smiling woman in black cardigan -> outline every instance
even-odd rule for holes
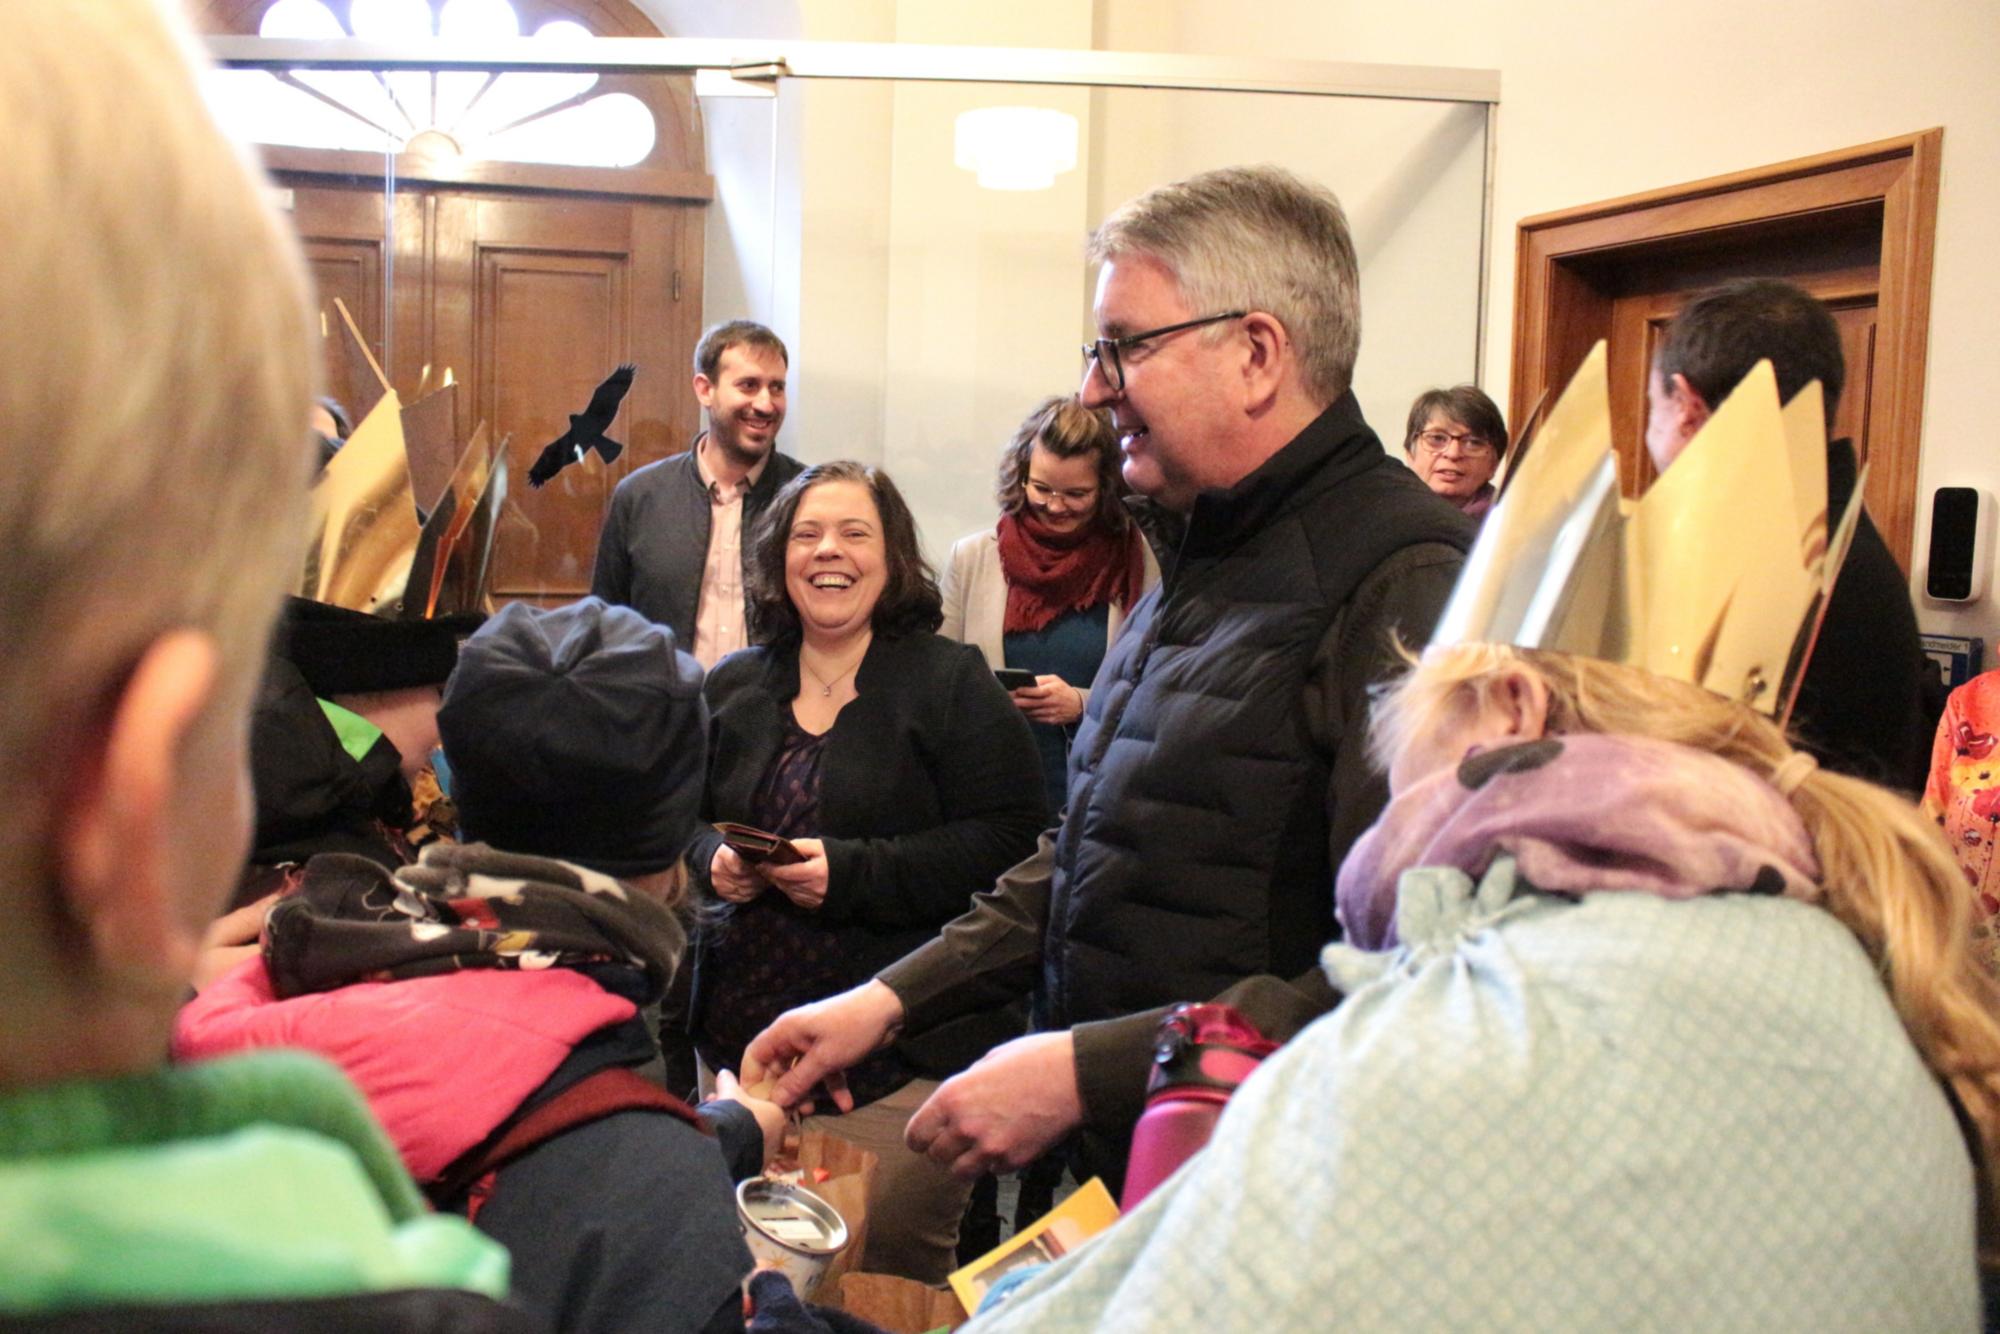
[[[706,818],[750,824],[788,838],[806,857],[794,866],[749,865],[712,830],[703,832],[688,860],[721,908],[698,955],[692,1023],[697,1048],[709,1069],[738,1068],[747,1041],[785,1009],[846,990],[927,940],[1033,848],[1049,814],[1029,728],[976,649],[939,637],[941,597],[917,546],[914,521],[888,476],[863,464],[833,463],[810,468],[775,498],[753,541],[751,629],[761,644],[720,661],[704,685],[711,716]],[[957,1225],[969,1187],[902,1145],[903,1124],[940,1080],[1018,1032],[994,1015],[893,1047],[848,1072],[857,1109],[825,1128],[876,1151],[883,1161],[870,1207],[867,1268],[939,1283],[951,1267]]]

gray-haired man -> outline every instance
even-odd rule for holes
[[[1073,745],[1064,823],[939,938],[853,991],[783,1016],[752,1045],[747,1063],[782,1070],[778,1100],[794,1098],[906,1027],[920,1030],[1033,991],[1040,1032],[1004,1045],[942,1087],[911,1121],[910,1141],[964,1173],[1025,1163],[1079,1127],[1087,1168],[1117,1181],[1143,1097],[1154,1028],[1168,1004],[1223,995],[1284,1037],[1334,1000],[1315,966],[1320,946],[1335,935],[1330,884],[1341,856],[1378,812],[1385,793],[1365,754],[1366,688],[1392,666],[1391,632],[1413,645],[1425,640],[1461,566],[1470,526],[1384,451],[1349,389],[1359,330],[1356,260],[1344,217],[1331,194],[1272,167],[1215,171],[1149,192],[1115,212],[1092,237],[1099,339],[1087,348],[1082,401],[1112,410],[1125,455],[1125,474],[1171,529],[1162,585],[1139,602],[1100,670]]]

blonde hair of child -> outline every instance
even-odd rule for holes
[[[274,207],[268,182],[217,126],[198,85],[202,61],[170,0],[76,0],[6,5],[0,15],[0,192],[8,201],[8,241],[0,260],[0,468],[8,482],[0,491],[0,644],[0,872],[34,880],[49,818],[40,782],[152,641],[176,627],[208,632],[219,644],[226,672],[217,708],[241,708],[254,686],[278,592],[297,575],[309,454],[306,443],[317,356],[299,247]]]

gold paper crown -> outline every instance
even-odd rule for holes
[[[1815,381],[1781,408],[1773,369],[1762,361],[1741,381],[1639,503],[1620,501],[1611,433],[1605,344],[1597,344],[1507,478],[1500,500],[1489,513],[1431,641],[1435,644],[1485,642],[1551,650],[1623,664],[1694,684],[1787,722],[1829,592],[1860,518],[1865,469],[1829,538],[1823,399]]]
[[[405,407],[381,371],[341,300],[334,301],[354,382],[379,388],[380,396],[324,470],[311,493],[311,536],[300,592],[308,599],[402,620],[482,610],[498,512],[507,494],[506,439],[491,443],[483,422],[461,452],[457,445],[455,386],[448,370],[439,389]]]

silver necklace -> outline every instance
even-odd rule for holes
[[[821,684],[823,697],[830,698],[834,686],[856,670],[860,662],[865,656],[867,649],[865,645],[862,652],[845,668],[830,679],[821,676],[806,659],[802,649],[800,656],[800,663],[813,678]]]

